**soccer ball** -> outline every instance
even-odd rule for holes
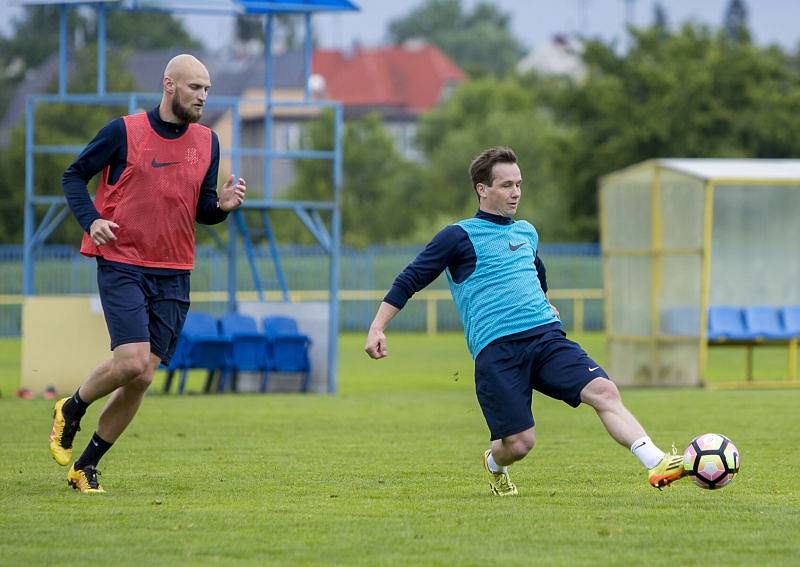
[[[694,438],[685,451],[683,460],[685,472],[700,487],[706,489],[718,489],[724,487],[732,481],[740,466],[740,457],[739,452],[735,445],[725,436],[713,433],[707,433]]]

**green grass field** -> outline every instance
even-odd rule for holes
[[[344,335],[340,349],[340,394],[331,397],[290,395],[148,396],[136,420],[101,464],[106,495],[88,497],[72,492],[46,449],[51,401],[21,401],[9,396],[18,381],[18,341],[0,341],[0,446],[6,465],[0,469],[0,564],[235,565],[796,565],[800,556],[800,497],[793,483],[800,440],[796,417],[800,390],[717,391],[693,389],[625,390],[622,395],[659,445],[683,447],[694,435],[712,430],[732,437],[742,453],[742,472],[728,488],[708,493],[683,480],[662,493],[648,487],[638,461],[608,438],[590,407],[573,408],[537,395],[534,399],[538,442],[533,454],[511,470],[521,496],[509,499],[492,498],[481,477],[480,454],[487,445],[487,433],[473,390],[471,362],[460,335],[426,336],[390,334],[390,359],[372,362],[362,353],[362,335]],[[95,403],[87,416],[77,446],[86,444],[101,406]],[[602,335],[582,337],[586,348],[602,362]]]

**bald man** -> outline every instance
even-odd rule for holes
[[[169,363],[189,307],[189,277],[194,264],[195,222],[214,225],[225,220],[229,212],[241,206],[247,189],[244,180],[231,175],[218,193],[219,143],[215,132],[196,123],[201,119],[211,83],[207,68],[196,58],[185,53],[170,60],[163,74],[163,94],[159,106],[148,112],[124,116],[105,125],[62,176],[62,186],[72,212],[85,232],[80,253],[96,259],[99,294],[111,341],[112,358],[98,365],[73,395],[55,403],[53,428],[48,446],[56,463],[66,467],[72,460],[72,445],[88,405],[110,394],[93,435],[84,452],[71,466],[67,475],[68,484],[82,493],[104,493],[97,479],[97,464],[133,419],[160,362]],[[87,182],[102,171],[94,203],[88,193]]]

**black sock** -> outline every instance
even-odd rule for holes
[[[71,398],[66,401],[62,407],[62,412],[67,418],[80,420],[83,416],[90,405],[82,400],[79,394],[79,390],[78,388]]]
[[[113,444],[104,440],[95,432],[92,438],[84,451],[78,460],[74,464],[75,470],[82,470],[88,466],[92,466],[96,467],[100,460]]]

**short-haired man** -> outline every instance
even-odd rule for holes
[[[538,233],[528,221],[514,221],[521,195],[522,178],[515,153],[509,148],[496,147],[485,150],[472,161],[469,171],[480,209],[475,216],[444,228],[398,276],[380,306],[368,333],[364,351],[375,360],[388,355],[385,328],[413,294],[427,286],[445,271],[453,298],[460,313],[468,346],[475,361],[475,377],[477,397],[491,434],[491,447],[483,453],[483,464],[491,492],[500,496],[517,495],[517,489],[509,476],[507,466],[526,457],[535,444],[534,421],[531,406],[533,389],[575,407],[582,402],[593,407],[611,437],[634,453],[648,470],[648,480],[653,487],[662,488],[683,476],[682,456],[665,453],[656,447],[635,418],[622,403],[618,389],[605,372],[578,344],[567,339],[556,311],[548,300],[544,265],[538,256]]]
[[[72,459],[73,440],[88,405],[111,393],[99,419],[97,429],[82,455],[72,465],[67,475],[68,484],[83,493],[104,493],[97,479],[97,463],[132,421],[160,362],[169,363],[189,307],[189,277],[195,257],[195,222],[214,224],[224,221],[228,213],[242,205],[246,190],[245,180],[231,176],[218,194],[219,143],[215,133],[199,123],[211,84],[208,71],[198,59],[184,53],[169,60],[163,75],[163,93],[160,105],[146,113],[134,114],[113,120],[97,134],[63,175],[62,184],[70,208],[85,232],[80,252],[97,260],[98,289],[111,341],[112,358],[96,367],[73,395],[56,402],[49,446],[56,463],[67,466]],[[87,191],[87,183],[102,170],[94,204]]]

